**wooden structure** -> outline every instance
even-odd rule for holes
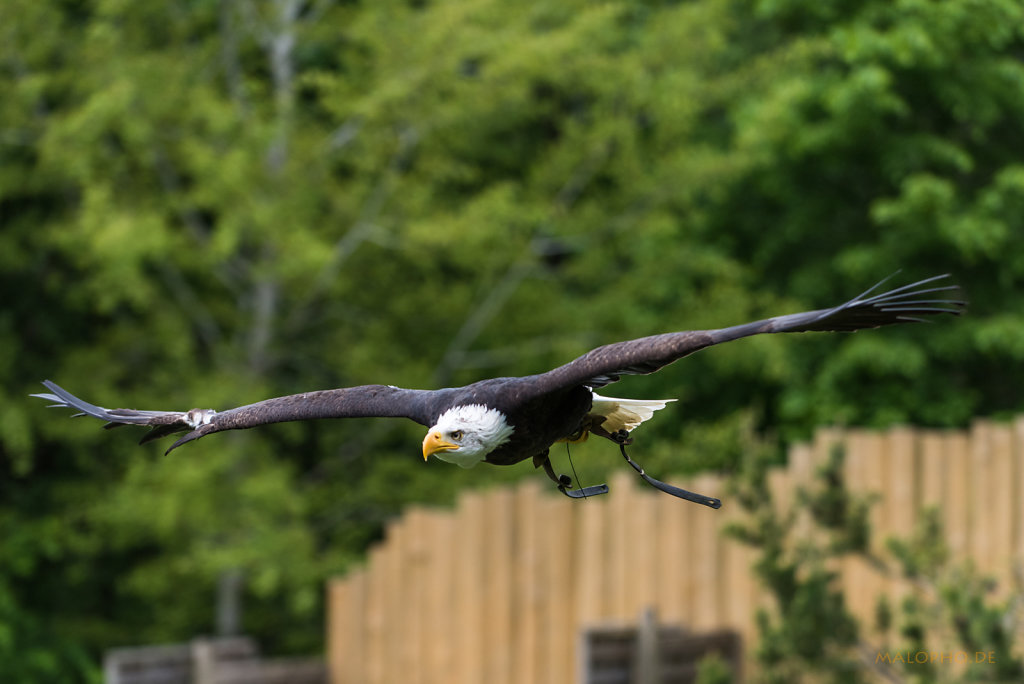
[[[584,629],[603,624],[629,624],[646,607],[656,605],[661,622],[684,625],[696,632],[730,627],[751,643],[756,608],[771,605],[750,569],[754,551],[719,534],[721,526],[742,513],[725,495],[721,479],[707,474],[678,484],[701,493],[725,498],[723,509],[717,511],[666,496],[643,485],[625,467],[610,483],[610,495],[574,501],[547,490],[540,478],[513,488],[463,494],[452,512],[414,508],[390,525],[384,543],[371,550],[367,566],[329,584],[328,658],[332,684],[407,682],[414,684],[487,682],[492,684],[579,681],[577,643]],[[787,466],[769,474],[777,505],[788,510],[798,489],[810,483],[817,468],[837,442],[846,448],[845,475],[850,491],[879,495],[871,511],[872,538],[881,554],[886,537],[909,537],[923,508],[940,502],[945,532],[954,558],[971,559],[976,568],[995,577],[1005,596],[1015,568],[1024,563],[1024,421],[1007,424],[979,421],[968,431],[935,431],[895,428],[885,432],[821,430],[812,443],[792,448]],[[840,580],[851,610],[870,627],[880,594],[896,599],[911,588],[857,558],[843,559]]]
[[[114,649],[107,652],[104,659],[104,684],[327,684],[327,673],[324,663],[318,659],[261,659],[257,645],[252,639],[244,637],[197,639],[188,644],[181,644]]]
[[[655,611],[648,608],[640,617],[638,624],[629,626],[605,626],[585,629],[581,639],[578,670],[582,681],[588,684],[692,684],[697,681],[700,662],[707,656],[714,654],[726,665],[737,682],[742,675],[742,646],[739,634],[731,630],[715,630],[699,634],[695,634],[679,626],[667,626],[658,624]]]

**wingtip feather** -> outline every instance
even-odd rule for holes
[[[206,433],[200,429],[196,429],[186,434],[173,443],[164,453],[165,456],[171,453],[170,452],[187,443],[200,438]]]

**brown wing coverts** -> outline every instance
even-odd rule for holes
[[[169,448],[168,452],[181,445],[212,433],[226,430],[247,428],[272,423],[323,418],[377,417],[405,417],[425,425],[433,418],[431,397],[436,393],[419,390],[410,390],[380,385],[372,385],[312,392],[278,397],[220,412],[208,410],[174,411],[143,411],[131,409],[108,409],[88,403],[48,380],[43,383],[52,393],[31,395],[54,402],[50,406],[71,408],[79,411],[76,416],[88,415],[107,421],[107,428],[129,425],[149,426],[153,429],[142,438],[144,442],[178,432],[188,432]]]
[[[942,314],[960,315],[967,304],[953,295],[960,290],[955,284],[938,284],[950,277],[946,274],[922,280],[876,295],[870,295],[883,284],[884,280],[857,297],[833,308],[780,316],[722,329],[668,333],[600,347],[559,368],[537,376],[537,391],[548,392],[581,384],[596,388],[615,382],[622,375],[649,374],[683,357],[712,345],[762,333],[821,331],[849,332],[899,323],[923,321],[932,316]]]

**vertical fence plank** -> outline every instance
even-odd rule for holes
[[[366,658],[367,654],[365,620],[366,614],[367,574],[364,568],[350,573],[344,580],[334,580],[330,582],[328,645],[327,643],[331,684],[347,684],[366,681]]]
[[[389,615],[389,635],[398,637],[401,641],[392,645],[390,678],[396,676],[411,684],[421,684],[421,671],[417,666],[419,644],[417,640],[419,622],[412,616],[423,610],[422,589],[424,566],[423,548],[416,536],[417,527],[420,523],[420,511],[414,508],[399,518],[394,527],[394,539],[388,543],[395,548],[394,560],[395,566],[392,571],[392,581],[398,583],[398,587],[392,588]]]
[[[370,549],[367,573],[366,653],[366,681],[372,684],[384,684],[383,662],[387,656],[384,617],[385,594],[389,588],[386,583],[386,576],[383,571],[383,561],[385,554],[384,546],[380,545]]]
[[[424,582],[427,592],[425,606],[425,638],[422,666],[424,670],[424,681],[430,683],[450,681],[455,668],[456,646],[451,635],[455,634],[454,610],[456,587],[453,580],[455,573],[455,522],[452,513],[431,512],[427,519],[427,533],[430,540],[431,562],[426,570]]]
[[[658,544],[664,551],[659,557],[657,580],[662,599],[658,604],[659,617],[670,623],[687,623],[693,609],[691,594],[692,575],[690,571],[689,560],[693,555],[693,542],[689,525],[694,505],[666,496],[655,497],[655,515],[659,521]],[[678,486],[689,489],[689,482],[674,482]]]
[[[876,601],[884,586],[876,568],[861,555],[853,555],[844,560],[844,586],[847,591],[847,604],[869,634],[874,623]],[[850,488],[860,496],[877,497],[880,477],[873,477],[871,471],[881,463],[881,445],[878,436],[864,430],[852,430],[847,433],[846,476]],[[869,514],[869,520],[873,538],[877,538],[884,512],[883,501],[875,499]],[[868,551],[877,552],[877,546],[872,546]]]
[[[950,476],[946,450],[946,434],[939,431],[929,430],[921,432],[920,441],[920,452],[921,484],[919,514],[921,509],[934,508],[940,509],[946,505],[945,496],[945,480]]]
[[[403,618],[405,603],[406,586],[403,580],[403,574],[406,531],[403,517],[389,522],[381,555],[383,583],[385,587],[382,599],[382,633],[383,643],[381,653],[380,673],[384,682],[391,682],[403,675],[400,670],[406,643],[408,639],[407,623]]]
[[[993,539],[990,567],[986,570],[995,577],[998,583],[995,593],[995,599],[1006,599],[1010,593],[1012,577],[1013,544],[1015,535],[1014,498],[1017,488],[1014,479],[1013,448],[1013,433],[1011,425],[992,424],[989,429],[990,467],[989,478],[991,485],[987,504],[980,513],[985,516],[986,525],[990,527]]]
[[[776,468],[768,471],[766,483],[775,515],[782,519],[790,515],[793,510],[795,493],[790,471],[786,468]],[[758,607],[773,615],[777,607],[774,598],[767,589],[761,588],[758,599]],[[699,587],[695,589],[699,591]]]
[[[738,631],[742,638],[744,648],[748,649],[753,643],[757,633],[755,615],[762,600],[760,585],[753,568],[757,555],[756,550],[733,539],[728,539],[725,543],[727,574],[723,577],[726,583],[728,626]]]
[[[917,448],[917,435],[914,430],[901,426],[888,431],[885,436],[885,465],[887,469],[888,491],[887,511],[888,515],[888,538],[895,537],[906,541],[914,534],[918,509],[918,488],[920,483]],[[893,607],[901,605],[905,597],[912,592],[912,584],[899,573],[895,573],[889,579],[889,597]]]
[[[413,593],[410,601],[416,613],[408,615],[413,631],[413,662],[407,665],[418,672],[405,674],[404,680],[427,684],[445,678],[450,671],[451,644],[449,640],[439,644],[435,634],[451,634],[452,576],[453,560],[451,550],[452,518],[449,514],[425,508],[417,508],[410,512],[409,537],[413,563],[406,568],[403,579]]]
[[[776,513],[781,516],[786,516],[793,510],[794,500],[794,490],[792,478],[788,469],[783,468],[771,469],[767,474],[767,484]]]
[[[725,571],[721,573],[726,589],[725,593],[727,625],[740,633],[745,649],[749,646],[756,630],[754,616],[759,601],[757,579],[754,574],[753,565],[757,550],[723,534],[728,524],[746,519],[745,514],[737,503],[730,505],[723,504],[723,508],[719,512],[718,534],[725,558]]]
[[[513,584],[513,546],[515,521],[513,491],[506,489],[497,489],[487,493],[484,510],[486,535],[484,551],[486,572],[485,577],[484,626],[482,641],[487,649],[488,656],[486,660],[483,681],[499,684],[511,684],[511,654],[506,646],[512,642],[512,595],[510,588]]]
[[[353,680],[353,654],[348,648],[350,636],[362,632],[357,623],[356,611],[352,601],[352,589],[356,573],[350,573],[346,578],[334,578],[328,581],[327,600],[327,626],[326,645],[329,680],[332,684],[339,684]],[[110,683],[111,677],[108,673],[104,681]]]
[[[810,444],[804,443],[799,443],[792,446],[788,455],[788,466],[786,470],[788,474],[791,500],[791,504],[797,512],[794,530],[797,539],[807,540],[813,532],[813,521],[809,510],[799,504],[800,497],[805,496],[812,490],[815,470],[814,453]]]
[[[513,682],[531,684],[538,681],[537,662],[536,655],[540,646],[539,634],[542,628],[538,585],[540,576],[538,550],[539,531],[543,521],[538,518],[539,498],[539,482],[529,481],[518,488],[515,493],[517,527],[514,568],[516,597],[515,601],[516,613],[513,646],[515,656],[513,662]]]
[[[658,584],[659,545],[658,541],[657,492],[645,486],[644,490],[637,488],[630,512],[627,534],[628,573],[631,598],[630,609],[634,616],[649,608],[656,608],[662,588]],[[694,505],[689,502],[674,500],[675,504],[680,507]]]
[[[466,492],[459,496],[456,514],[456,541],[455,582],[457,589],[454,598],[456,632],[453,636],[458,647],[454,661],[456,668],[454,680],[466,684],[482,681],[484,657],[486,646],[482,641],[482,617],[484,593],[484,567],[480,557],[485,534],[484,525],[484,497],[478,492]]]
[[[812,455],[813,469],[811,475],[813,482],[812,486],[814,491],[820,491],[823,486],[819,474],[831,461],[833,452],[838,451],[846,457],[845,437],[843,429],[834,427],[819,429],[815,434],[812,443]],[[844,558],[832,558],[827,561],[827,569],[837,575],[834,584],[837,590],[845,591],[847,586],[844,571],[848,561]],[[849,484],[846,478],[847,472],[845,468],[838,473],[839,479],[843,486],[848,488]],[[824,541],[821,536],[815,535],[815,541],[820,543]]]
[[[889,497],[888,508],[889,531],[893,535],[903,538],[909,537],[914,531],[918,497],[917,491],[920,479],[918,470],[917,433],[909,428],[902,426],[889,430],[886,435],[886,463]]]
[[[844,449],[846,437],[845,432],[842,428],[836,427],[823,427],[816,431],[813,440],[813,459],[816,465],[820,466],[828,462],[834,449]]]
[[[576,595],[575,604],[575,613],[578,629],[597,622],[607,615],[609,605],[604,583],[608,570],[609,557],[607,551],[608,547],[606,535],[607,519],[607,497],[592,497],[579,503],[576,511],[578,524],[574,542],[577,546],[576,555],[578,572],[574,583]]]
[[[610,516],[609,521],[609,585],[606,586],[611,598],[610,618],[624,622],[631,620],[634,616],[631,598],[629,544],[631,508],[636,495],[633,473],[619,470],[610,479],[611,491],[609,495]]]
[[[1014,462],[1015,464],[1013,481],[1015,486],[1014,499],[1017,503],[1013,516],[1016,522],[1014,564],[1019,574],[1024,575],[1024,415],[1015,420],[1012,427],[1014,436],[1013,447]],[[1019,580],[1024,582],[1024,576],[1020,576]]]
[[[861,558],[855,554],[847,554],[842,561],[842,583],[846,604],[854,615],[860,618],[859,610],[864,601],[863,596],[865,591],[864,582],[864,574],[867,570]],[[842,447],[844,451],[843,478],[848,490],[854,495],[860,495],[862,491],[863,476],[863,461],[859,449],[855,446],[858,438],[858,433],[854,431],[847,431],[844,435]]]
[[[555,684],[570,681],[573,675],[574,665],[575,636],[572,629],[574,612],[573,599],[573,507],[577,503],[566,497],[554,497],[549,495],[542,498],[540,507],[542,520],[541,535],[542,599],[540,605],[544,625],[540,667],[540,681]]]
[[[988,520],[987,511],[993,486],[992,452],[990,443],[991,423],[983,420],[977,420],[972,424],[970,438],[970,463],[971,479],[969,513],[968,512],[970,550],[971,556],[980,569],[991,568],[994,549],[994,539],[993,530]]]
[[[874,431],[865,431],[862,438],[864,449],[863,455],[865,462],[865,490],[868,495],[877,497],[871,508],[871,537],[870,552],[877,559],[884,559],[886,555],[886,541],[892,534],[892,524],[891,511],[893,507],[893,494],[892,485],[887,466],[887,452],[885,435]],[[883,597],[892,597],[892,589],[890,579],[876,568],[869,565],[866,602],[862,607],[865,623],[871,635],[876,633],[877,611]]]
[[[1011,569],[1014,589],[1019,592],[1024,591],[1024,415],[1013,421],[1011,428],[1013,436],[1012,450],[1014,463],[1013,486],[1013,495],[1014,507],[1012,516],[1015,522],[1014,533],[1014,549],[1011,564]],[[1024,652],[1024,632],[1018,632],[1015,642],[1017,654]]]
[[[970,445],[967,434],[958,431],[947,434],[946,451],[946,459],[948,467],[946,486],[947,500],[944,509],[944,527],[951,553],[957,557],[965,557],[969,552],[971,482],[975,471],[971,466],[970,453]]]
[[[411,684],[423,684],[423,670],[419,667],[420,657],[420,622],[416,615],[423,612],[424,603],[423,592],[423,577],[427,568],[426,547],[422,542],[423,507],[413,506],[399,520],[398,526],[401,530],[399,539],[393,543],[401,549],[396,558],[398,565],[395,577],[401,585],[401,589],[392,605],[391,621],[396,633],[401,636],[402,643],[394,645],[394,671],[401,673],[402,680]]]
[[[723,624],[726,618],[726,612],[724,607],[722,579],[725,563],[725,556],[718,528],[720,511],[697,505],[693,505],[693,552],[689,564],[690,570],[693,574],[697,592],[694,598],[694,608],[691,619],[686,622],[694,629],[707,629]],[[708,475],[702,475],[694,479],[695,490],[708,496],[717,497],[721,495],[719,478]]]

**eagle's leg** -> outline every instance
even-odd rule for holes
[[[558,485],[558,490],[571,498],[584,498],[596,495],[604,494],[609,491],[608,486],[604,484],[576,489],[567,489],[572,483],[572,479],[567,475],[556,475],[550,460],[547,449],[540,454],[534,456],[533,461],[535,467],[542,467],[549,478]]]
[[[601,426],[596,424],[590,427],[591,432],[596,435],[610,440],[621,446],[622,445],[630,445],[633,443],[633,439],[629,437],[629,432],[626,430],[620,430],[614,433],[610,433]]]
[[[716,509],[722,507],[719,499],[698,494],[666,483],[647,475],[642,467],[630,458],[624,447],[632,442],[626,430],[621,430],[612,435],[611,439],[619,444],[620,450],[625,460],[638,472],[642,479],[661,491],[680,498]]]

